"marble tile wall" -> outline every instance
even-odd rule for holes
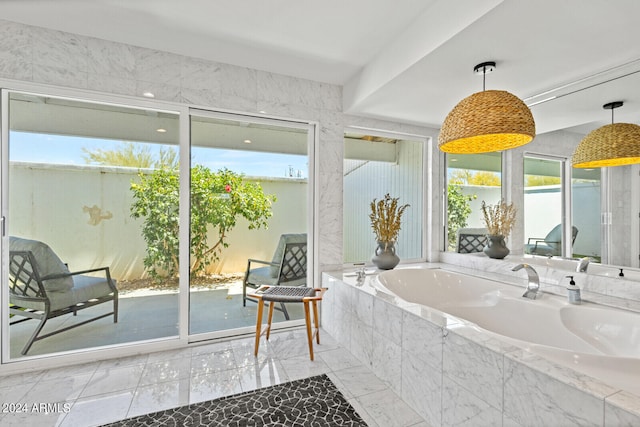
[[[521,349],[493,335],[481,332],[453,318],[436,313],[423,306],[408,303],[379,291],[369,285],[374,276],[368,276],[362,284],[339,271],[323,273],[323,285],[329,288],[322,305],[323,327],[364,364],[368,366],[431,426],[494,426],[517,427],[550,425],[557,426],[625,426],[640,425],[640,397],[620,390]]]
[[[411,125],[345,115],[342,111],[342,86],[335,85],[195,58],[12,22],[0,19],[0,78],[141,98],[143,91],[153,92],[157,100],[175,102],[197,107],[319,122],[318,178],[319,222],[319,251],[320,269],[342,266],[342,191],[343,137],[345,126],[356,126],[428,136],[438,135],[436,130]]]

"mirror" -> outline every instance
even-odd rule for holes
[[[581,130],[562,130],[540,135],[525,149],[529,152],[565,157],[568,161],[571,178],[567,183],[571,189],[570,207],[565,216],[571,215],[571,221],[578,231],[571,253],[566,256],[574,259],[588,256],[592,259],[585,273],[609,277],[618,277],[622,267],[625,280],[640,280],[640,272],[638,268],[639,240],[638,236],[639,222],[637,195],[639,178],[637,165],[590,169],[578,169],[570,167],[571,157],[576,146],[588,132]],[[575,271],[575,261],[566,266],[566,270]],[[562,267],[564,263],[556,262],[556,267]],[[553,256],[557,260],[562,261],[561,257]]]
[[[587,256],[592,259],[586,273],[602,276],[617,277],[622,267],[625,280],[640,280],[640,270],[638,264],[640,224],[639,211],[640,188],[639,165],[597,169],[575,169],[570,166],[571,157],[575,148],[589,130],[570,129],[539,134],[529,145],[509,151],[505,161],[513,166],[500,172],[500,153],[493,153],[495,165],[485,168],[481,158],[488,155],[467,155],[474,165],[466,166],[464,159],[454,160],[453,156],[447,156],[448,182],[452,180],[452,171],[457,168],[477,170],[483,168],[495,175],[502,175],[503,182],[510,183],[514,188],[505,189],[515,201],[519,198],[518,182],[522,182],[523,214],[523,220],[516,227],[511,238],[527,243],[528,237],[544,237],[547,231],[531,229],[536,222],[534,218],[547,215],[547,202],[542,201],[545,192],[557,191],[557,204],[561,202],[559,177],[570,174],[565,180],[565,185],[570,188],[571,197],[566,199],[566,210],[564,214],[556,205],[554,212],[556,224],[570,217],[572,224],[579,229],[571,252],[564,254],[565,258],[579,258]],[[576,261],[569,261],[560,256],[551,254],[541,257],[543,261],[553,255],[554,267],[574,272],[576,267]],[[562,170],[555,165],[552,172],[546,173],[544,168],[555,163],[551,162],[530,161],[537,156],[564,159],[568,165]],[[542,178],[536,187],[531,180],[528,184],[526,174],[555,176],[557,180],[545,182]],[[467,220],[467,227],[483,225]],[[519,253],[514,243],[512,254],[524,253],[524,247]],[[535,212],[529,212],[531,202],[535,205]],[[449,244],[448,251],[456,251]],[[499,191],[499,185],[491,191]],[[527,165],[524,160],[530,158]],[[534,236],[539,231],[542,235]],[[539,257],[533,256],[532,261]]]

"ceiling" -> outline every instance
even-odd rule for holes
[[[607,102],[622,100],[626,104],[615,112],[615,122],[640,123],[640,26],[640,2],[636,0],[543,0],[529,1],[507,0],[240,0],[1,0],[0,15],[3,19],[85,35],[344,86],[344,111],[348,113],[423,125],[440,127],[447,113],[463,98],[482,89],[482,78],[472,73],[475,64],[495,60],[498,69],[486,76],[486,88],[511,91],[530,104],[539,134],[566,128],[585,133],[611,121],[611,113],[601,107]]]

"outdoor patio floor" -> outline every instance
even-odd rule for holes
[[[94,347],[178,336],[178,293],[166,291],[138,291],[131,293],[125,293],[120,296],[118,323],[113,323],[113,315],[35,342],[28,353],[29,356]],[[190,295],[190,333],[194,334],[240,328],[255,325],[257,306],[254,302],[248,302],[245,308],[242,304],[242,287],[235,284],[226,288],[192,291]],[[48,321],[43,331],[45,333],[79,322],[112,310],[112,303],[106,303],[78,312],[77,317],[69,314]],[[22,357],[20,352],[36,327],[38,321],[31,320],[10,326],[10,349],[12,358]],[[304,315],[302,304],[287,304],[290,320],[303,319]],[[273,319],[274,323],[285,320],[282,312],[275,309]],[[266,322],[266,312],[263,320]]]

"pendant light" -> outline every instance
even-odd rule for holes
[[[447,116],[444,122],[439,135],[439,150],[449,153],[459,154],[482,153],[500,151],[524,145],[530,142],[535,136],[535,123],[530,110],[524,102],[514,95],[506,91],[492,90],[485,90],[485,84],[486,74],[496,69],[496,62],[484,62],[474,67],[474,73],[483,75],[483,91],[474,94],[460,101]]]
[[[578,145],[572,157],[573,168],[590,168],[616,166],[640,163],[640,125],[625,123],[614,123],[614,109],[624,106],[622,100],[604,104],[602,108],[611,110],[611,124],[603,126],[589,133]]]

